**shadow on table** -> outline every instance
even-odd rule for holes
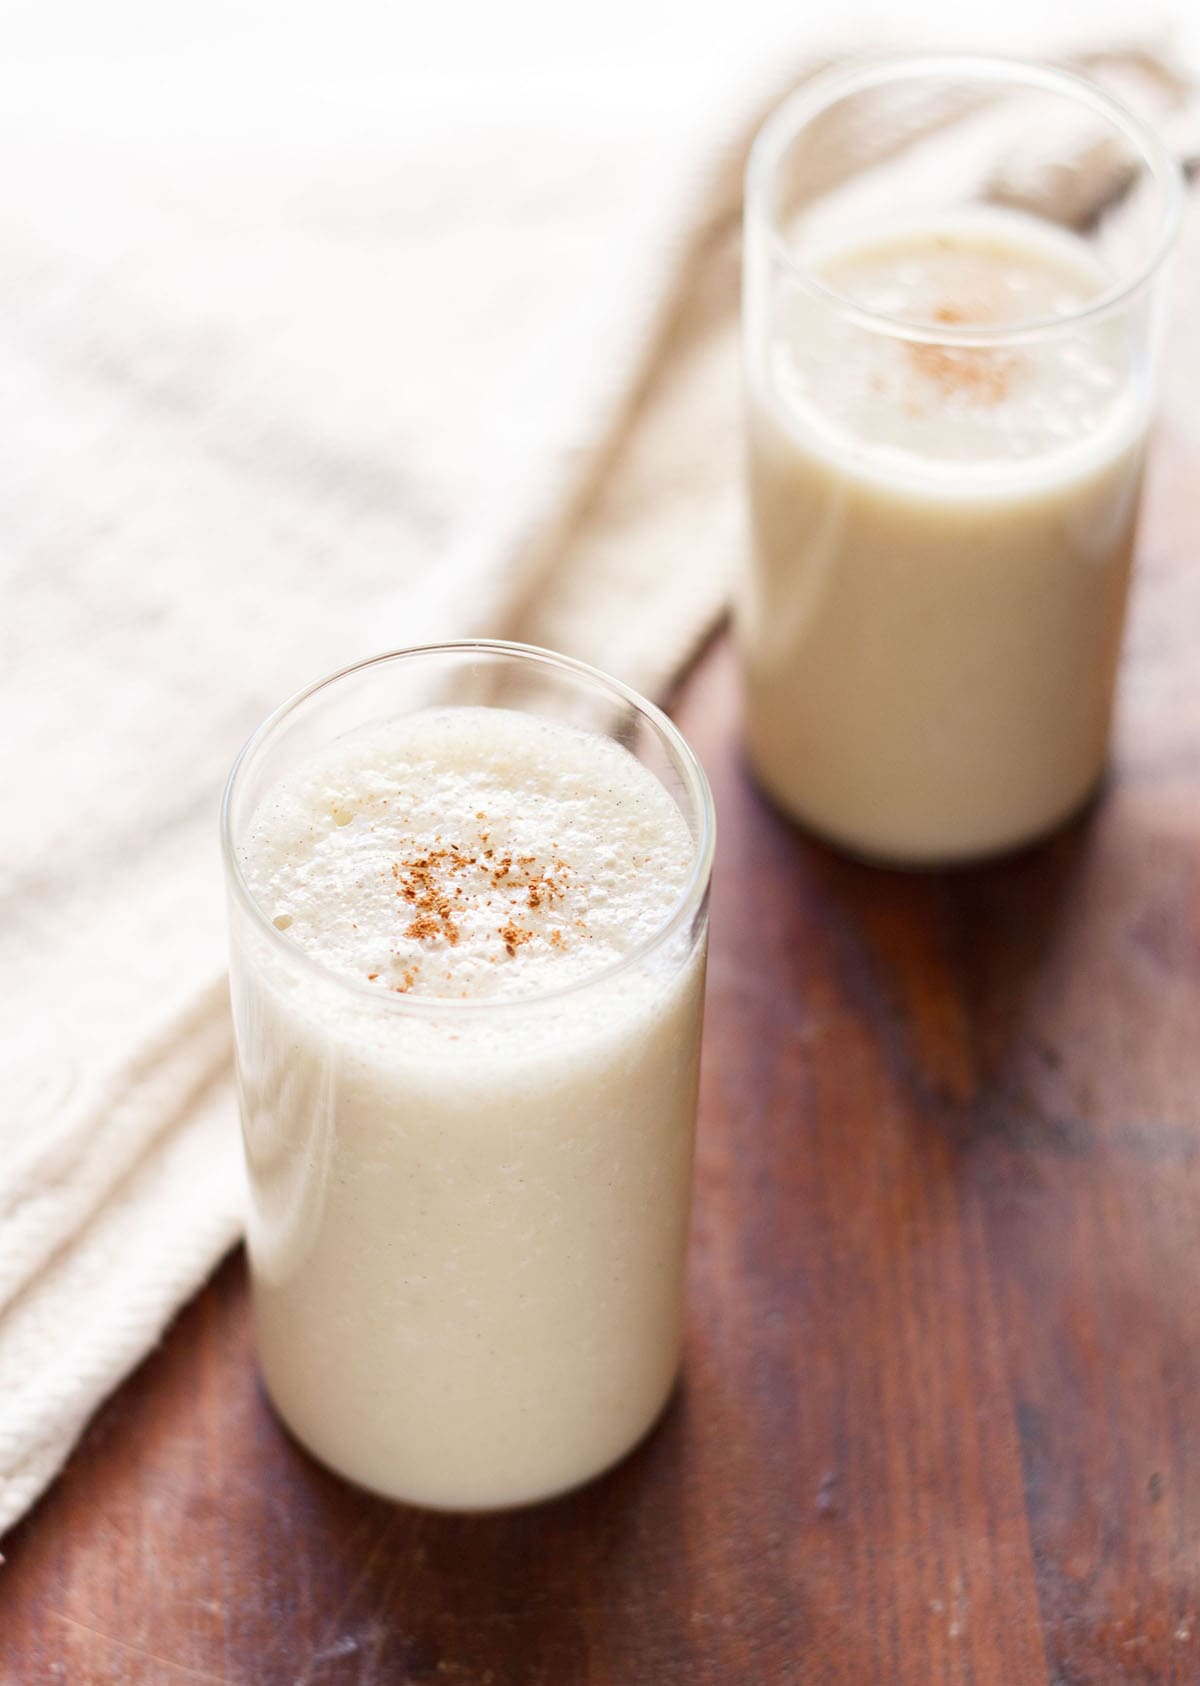
[[[908,871],[853,859],[791,824],[758,792],[739,795],[754,812],[762,849],[796,886],[793,940],[798,946],[812,940],[814,911],[823,950],[820,963],[836,984],[839,1008],[869,1029],[890,1082],[911,1103],[915,1128],[949,1136],[959,1147],[1040,1114],[1045,1104],[1056,1114],[1069,1099],[1064,1090],[1072,990],[1091,961],[1120,894],[1121,855],[1134,854],[1123,818],[1116,817],[1117,802],[1096,799],[1055,835],[1014,854],[978,864],[935,871]],[[1044,1117],[1047,1130],[1058,1128],[1052,1115]]]

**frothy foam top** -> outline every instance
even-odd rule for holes
[[[819,418],[821,427],[913,461],[1025,465],[1031,459],[1069,450],[1117,422],[1129,389],[1127,359],[1119,325],[1109,321],[1082,324],[1036,343],[983,347],[918,342],[871,331],[798,294],[782,314],[771,360],[780,395],[793,417]],[[941,216],[816,251],[809,259],[814,273],[843,297],[869,310],[931,328],[995,328],[1071,316],[1103,292],[1111,278],[1082,240],[1019,212],[986,208]]]
[[[458,707],[426,710],[350,732],[296,769],[263,797],[238,855],[252,896],[287,938],[330,969],[384,991],[444,998],[511,998],[577,983],[629,954],[664,927],[688,880],[694,850],[686,821],[662,784],[625,749],[603,736],[507,709]]]

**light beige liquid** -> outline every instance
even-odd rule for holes
[[[251,1187],[250,1247],[260,1358],[268,1388],[285,1421],[312,1451],[352,1479],[391,1496],[445,1508],[484,1508],[531,1501],[585,1481],[627,1452],[661,1412],[678,1370],[703,988],[703,934],[689,927],[644,950],[680,903],[696,848],[673,798],[629,753],[605,738],[502,709],[453,708],[416,714],[347,737],[299,769],[260,803],[241,857],[254,898],[314,966],[306,970],[262,947],[233,969],[244,1126]]]
[[[749,753],[763,783],[788,811],[837,842],[868,855],[919,864],[981,855],[1027,841],[1067,817],[1096,785],[1104,765],[1142,473],[1145,422],[1133,399],[1124,345],[1112,321],[1001,349],[915,343],[867,329],[807,295],[779,320],[763,366],[750,372],[748,429],[754,555],[739,607]],[[830,247],[812,267],[828,287],[868,309],[931,326],[994,325],[1069,315],[1104,289],[1105,277],[1080,241],[1011,212],[977,211]]]

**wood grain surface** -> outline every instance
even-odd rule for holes
[[[99,1414],[60,1481],[7,1541],[0,1579],[0,1678],[5,1682],[435,1683],[439,1686],[716,1686],[785,1682],[1083,1686],[1200,1681],[1200,444],[1192,414],[1200,368],[1194,325],[1174,340],[1171,407],[1156,461],[1125,671],[1115,781],[1094,810],[1046,846],[978,871],[912,877],[853,864],[799,835],[756,794],[738,762],[735,683],[728,648],[712,651],[679,699],[678,715],[713,776],[720,819],[685,1382],[658,1432],[615,1473],[564,1501],[510,1516],[457,1520],[394,1507],[346,1487],[298,1451],[271,1417],[255,1378],[244,1269],[235,1257],[180,1318],[161,1348]]]

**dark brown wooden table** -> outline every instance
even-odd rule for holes
[[[244,1264],[235,1256],[179,1319],[161,1348],[99,1413],[59,1482],[5,1542],[0,1582],[0,1680],[11,1682],[399,1683],[408,1686],[755,1686],[785,1682],[1083,1686],[1200,1681],[1200,428],[1200,324],[1183,320],[1173,342],[1170,409],[1155,465],[1126,665],[1115,781],[1099,805],[1048,845],[997,865],[958,874],[910,876],[857,866],[799,835],[758,796],[739,765],[732,657],[720,645],[686,685],[676,712],[711,772],[720,816],[685,1383],[661,1428],[622,1468],[574,1497],[518,1515],[458,1520],[397,1508],[352,1490],[311,1462],[277,1427],[255,1379]]]

